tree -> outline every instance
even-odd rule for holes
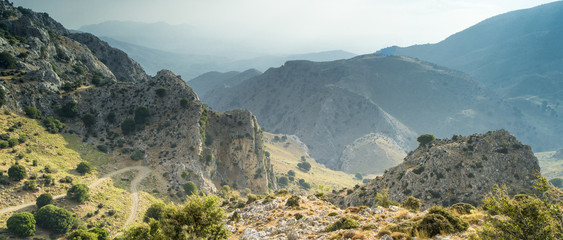
[[[49,204],[49,205],[44,206],[38,210],[35,214],[35,218],[37,222],[37,226],[44,228],[54,233],[60,234],[68,232],[72,227],[72,225],[75,219],[70,212],[65,209]]]
[[[150,222],[150,219],[159,220],[163,217],[166,205],[164,203],[160,202],[156,203],[154,203],[150,205],[150,206],[146,211],[143,220],[145,222]]]
[[[74,184],[71,188],[67,190],[67,195],[72,199],[79,203],[83,203],[84,201],[88,201],[90,198],[88,185],[87,187],[85,184]]]
[[[5,51],[4,51],[0,53],[0,67],[6,69],[12,69],[16,67],[16,60],[9,52]]]
[[[356,173],[355,176],[356,179],[361,180],[363,179],[363,177],[361,173]]]
[[[8,173],[9,178],[10,178],[15,181],[20,181],[26,178],[27,176],[26,168],[20,165],[16,164],[17,165],[13,165],[9,168]]]
[[[30,213],[26,212],[14,213],[8,220],[6,224],[9,232],[15,235],[22,237],[32,236],[35,235],[35,226],[36,222],[34,216]]]
[[[287,177],[283,176],[282,176],[278,179],[278,183],[282,186],[287,186],[289,183],[289,181]]]
[[[295,171],[291,170],[289,170],[288,173],[289,176],[291,176],[295,177]]]
[[[116,114],[114,112],[110,112],[106,117],[106,119],[109,123],[113,123],[112,124],[116,122]]]
[[[77,116],[78,116],[79,111],[78,108],[78,103],[75,101],[71,101],[67,103],[64,106],[60,107],[59,112],[60,115],[67,118],[73,118]]]
[[[86,113],[82,118],[83,124],[84,122],[85,127],[89,128],[93,126],[96,122],[96,117],[91,113]]]
[[[183,186],[184,189],[187,195],[190,196],[197,193],[198,190],[196,184],[191,181],[187,181]]]
[[[308,162],[301,162],[296,165],[305,172],[308,172],[311,168],[311,164]]]
[[[186,108],[184,109],[188,108],[189,104],[189,99],[187,98],[182,98],[180,102],[181,107]]]
[[[32,106],[26,106],[24,109],[25,114],[29,117],[35,119],[39,119],[41,116],[41,111],[40,111],[36,108]]]
[[[74,231],[65,238],[68,240],[98,240],[98,236],[96,233],[87,231],[85,230],[80,229],[75,231]]]
[[[6,102],[5,94],[6,94],[3,88],[0,88],[0,107],[2,107]]]
[[[36,200],[36,204],[38,209],[46,205],[52,204],[54,203],[52,195],[49,193],[42,193]]]
[[[48,131],[51,133],[58,133],[62,131],[62,130],[65,126],[65,124],[56,119],[52,116],[48,116],[47,118],[43,119],[43,121],[42,122],[47,131]]]
[[[122,131],[124,135],[128,135],[134,132],[136,127],[135,126],[135,122],[134,120],[130,118],[127,118],[122,122],[121,127]]]
[[[147,106],[141,106],[137,108],[136,107],[134,118],[135,123],[140,124],[144,124],[148,122],[150,115],[149,110]]]
[[[92,167],[90,163],[88,162],[83,162],[79,163],[76,169],[76,171],[82,174],[90,173],[92,171]]]
[[[418,146],[423,146],[435,140],[435,137],[433,135],[429,134],[421,134],[417,139],[417,141],[421,144]]]
[[[155,90],[155,92],[158,97],[162,97],[166,96],[167,90],[166,88],[159,88]]]
[[[97,234],[97,240],[109,240],[109,232],[108,234],[107,230],[99,228],[93,228],[95,229],[91,229],[88,231]]]

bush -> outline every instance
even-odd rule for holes
[[[139,150],[135,150],[133,154],[129,157],[133,160],[136,161],[143,159],[145,154],[144,151]]]
[[[350,218],[346,217],[342,217],[337,221],[327,227],[326,231],[334,231],[342,229],[346,229],[357,228],[361,225],[358,222]]]
[[[298,168],[302,169],[304,172],[308,172],[311,168],[311,164],[308,162],[301,162],[297,164]]]
[[[91,113],[87,113],[81,118],[83,122],[85,127],[89,128],[95,125],[96,121],[96,117]]]
[[[37,222],[37,226],[44,228],[54,233],[61,234],[68,232],[71,228],[74,221],[74,218],[70,212],[65,209],[57,207],[53,205],[49,204],[49,205],[44,206],[38,210],[35,214],[35,218]]]
[[[22,186],[23,190],[25,190],[32,191],[37,190],[37,185],[36,180],[27,180],[29,181],[25,181],[23,187]]]
[[[42,122],[47,131],[48,131],[51,133],[58,133],[62,131],[62,130],[65,126],[65,124],[56,119],[52,116],[48,116],[47,118],[43,119],[43,121]]]
[[[98,235],[95,233],[80,229],[75,231],[74,231],[65,238],[68,240],[98,240]]]
[[[78,103],[75,101],[70,101],[60,108],[59,111],[58,110],[60,116],[67,118],[73,118],[77,116],[78,116],[79,112],[78,107]]]
[[[0,149],[8,148],[9,147],[9,143],[6,141],[0,141]]]
[[[435,140],[435,137],[433,135],[429,134],[423,134],[418,137],[417,140],[420,144],[419,146],[423,146]]]
[[[130,118],[127,118],[122,122],[121,127],[122,132],[124,135],[128,135],[134,132],[136,127],[135,126],[135,122],[134,120]]]
[[[392,205],[397,205],[399,204],[389,199],[389,193],[388,189],[384,189],[380,192],[375,194],[377,195],[376,196],[377,204],[383,207],[387,208]]]
[[[186,108],[184,109],[188,108],[189,104],[189,102],[188,98],[185,98],[181,99],[180,103],[181,107]]]
[[[363,177],[361,173],[356,173],[355,176],[356,179],[361,180],[363,179]]]
[[[166,205],[164,203],[160,202],[159,203],[155,203],[151,204],[149,208],[146,211],[143,220],[145,222],[150,222],[150,219],[159,220],[163,217]]]
[[[8,219],[6,223],[8,231],[9,232],[17,236],[22,237],[32,236],[35,235],[35,226],[36,222],[34,216],[30,213],[26,212],[14,213],[9,219]]]
[[[42,193],[36,200],[36,204],[38,209],[46,205],[53,204],[54,202],[52,195],[49,193]]]
[[[155,92],[158,97],[162,97],[166,96],[167,90],[166,88],[159,88],[155,90]]]
[[[450,222],[443,216],[439,214],[432,214],[428,213],[424,217],[414,229],[419,233],[426,234],[429,238],[439,234],[447,234],[452,233],[454,229]]]
[[[281,186],[287,186],[289,182],[288,178],[284,176],[281,176],[278,180],[278,184]]]
[[[6,142],[8,142],[8,146],[11,147],[17,146],[19,144],[19,140],[16,138],[11,138]]]
[[[563,224],[563,211],[558,207],[545,202],[540,199],[526,195],[517,195],[513,198],[509,197],[506,192],[506,188],[495,187],[494,191],[486,195],[483,201],[484,205],[483,208],[490,213],[486,218],[486,224],[479,236],[482,239],[563,239],[563,233],[561,227]],[[494,217],[490,214],[499,215],[503,217]]]
[[[289,176],[291,176],[295,177],[295,173],[296,175],[295,171],[291,170],[289,170],[288,173]]]
[[[0,67],[4,68],[5,69],[12,69],[16,67],[17,60],[8,52],[4,51],[0,53]]]
[[[25,114],[30,118],[37,119],[39,119],[41,116],[41,111],[40,111],[36,108],[32,106],[26,106],[24,109]]]
[[[190,181],[187,181],[183,186],[184,190],[188,196],[190,196],[196,194],[197,194],[198,190],[197,187],[194,182]]]
[[[412,196],[410,196],[402,202],[401,205],[403,207],[406,209],[413,211],[419,211],[421,207],[421,201],[418,199]]]
[[[299,179],[299,182],[298,180],[299,185],[306,189],[310,189],[311,187],[310,183],[308,183],[303,179]]]
[[[88,186],[84,184],[74,184],[71,188],[67,190],[67,196],[75,201],[79,203],[84,203],[82,202],[87,201],[90,199],[89,190]]]
[[[116,114],[114,112],[110,112],[106,117],[107,122],[112,123],[112,124],[116,122]]]
[[[291,197],[287,199],[285,206],[290,207],[295,207],[299,208],[300,204],[299,205],[300,200],[299,196],[294,195],[292,196]]]
[[[5,92],[3,88],[0,88],[0,107],[1,107],[6,103]]]
[[[147,106],[141,106],[135,109],[134,117],[134,120],[136,124],[144,124],[148,122],[150,115],[149,110]]]
[[[10,178],[11,179],[15,181],[20,181],[26,178],[27,177],[27,173],[25,167],[16,164],[11,166],[8,171],[8,175]]]
[[[92,171],[92,167],[90,163],[88,162],[83,162],[79,163],[76,169],[76,171],[82,174],[90,173]]]
[[[433,206],[433,207],[429,209],[428,213],[431,214],[437,214],[441,215],[448,220],[448,221],[453,227],[456,233],[457,232],[466,231],[469,226],[469,224],[460,218],[454,215],[449,211],[445,208],[440,206]]]
[[[455,212],[461,215],[470,214],[476,209],[473,205],[466,203],[460,202],[462,203],[457,203],[449,207]]]
[[[99,228],[95,228],[88,231],[97,234],[97,240],[109,240],[109,233],[104,229]]]
[[[214,196],[201,196],[193,195],[188,197],[185,207],[177,208],[172,207],[166,210],[163,218],[159,221],[153,221],[148,225],[142,225],[131,229],[125,232],[123,236],[123,240],[136,239],[227,239],[229,235],[229,231],[225,227],[226,216],[224,210],[220,207],[218,198]]]

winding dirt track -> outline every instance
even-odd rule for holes
[[[137,188],[139,183],[151,173],[151,171],[149,168],[141,166],[131,166],[107,174],[93,182],[89,186],[89,188],[94,188],[100,184],[106,179],[111,177],[125,172],[134,170],[138,171],[135,177],[131,182],[130,190],[131,194],[132,202],[129,215],[123,227],[127,227],[135,218],[138,210],[138,205],[139,201],[138,192]],[[0,209],[0,214],[6,213],[19,210],[25,208],[33,206],[37,203],[31,202],[16,206]],[[53,196],[53,200],[59,199],[66,196],[66,194],[61,194],[59,195]]]

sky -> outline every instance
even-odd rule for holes
[[[555,0],[282,0],[95,0],[14,0],[14,5],[33,9],[34,11],[45,12],[68,28],[77,29],[81,26],[115,20],[121,21],[164,22],[171,24],[185,24],[209,31],[224,38],[249,43],[271,54],[289,54],[335,50],[344,50],[359,54],[370,53],[392,45],[404,46],[438,42],[451,35],[490,17],[509,11],[537,6]]]

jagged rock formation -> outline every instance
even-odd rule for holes
[[[42,112],[42,117],[55,116],[67,124],[67,132],[81,135],[88,143],[105,146],[108,151],[118,151],[125,153],[141,152],[143,163],[151,166],[168,178],[171,193],[181,191],[181,185],[187,181],[193,181],[208,192],[214,192],[217,186],[228,184],[234,187],[249,188],[259,194],[276,187],[271,166],[263,151],[261,131],[254,116],[248,111],[235,110],[223,114],[206,109],[191,88],[180,78],[170,71],[163,70],[153,77],[148,77],[140,66],[119,50],[111,48],[94,36],[87,34],[72,34],[45,14],[39,14],[23,8],[15,8],[3,1],[1,5],[5,17],[0,23],[5,27],[0,40],[0,51],[13,56],[16,64],[8,69],[3,66],[0,87],[4,90],[6,102],[2,108],[23,114],[25,106],[34,106]],[[135,119],[135,110],[144,105],[149,113],[146,123],[136,121],[134,134],[125,135],[120,125],[128,118]],[[90,125],[86,124],[85,116],[90,118]]]
[[[402,201],[409,196],[414,196],[423,200],[423,206],[427,207],[437,204],[448,206],[458,202],[468,202],[476,205],[481,203],[483,196],[492,190],[494,185],[505,185],[509,187],[509,194],[529,193],[533,191],[532,185],[540,169],[538,163],[529,146],[524,145],[508,132],[503,129],[483,134],[474,134],[466,137],[460,136],[455,136],[451,139],[438,139],[409,153],[403,163],[386,171],[384,175],[350,192],[343,191],[332,196],[332,202],[341,207],[354,206],[375,206],[377,202],[375,195],[384,189],[388,189],[390,198],[395,201]]]
[[[253,111],[266,131],[295,135],[308,145],[313,158],[331,168],[348,170],[345,166],[352,166],[374,173],[382,172],[388,166],[400,160],[404,153],[416,146],[414,142],[417,134],[432,133],[440,137],[506,128],[519,132],[530,127],[511,107],[501,101],[481,84],[463,73],[411,58],[370,54],[345,60],[325,62],[291,61],[279,68],[273,68],[232,88],[210,91],[205,99],[214,109],[223,110],[239,106]],[[376,136],[394,140],[384,142],[395,147],[380,147]],[[380,159],[385,163],[381,165],[373,159]],[[381,152],[377,157],[371,154]]]

